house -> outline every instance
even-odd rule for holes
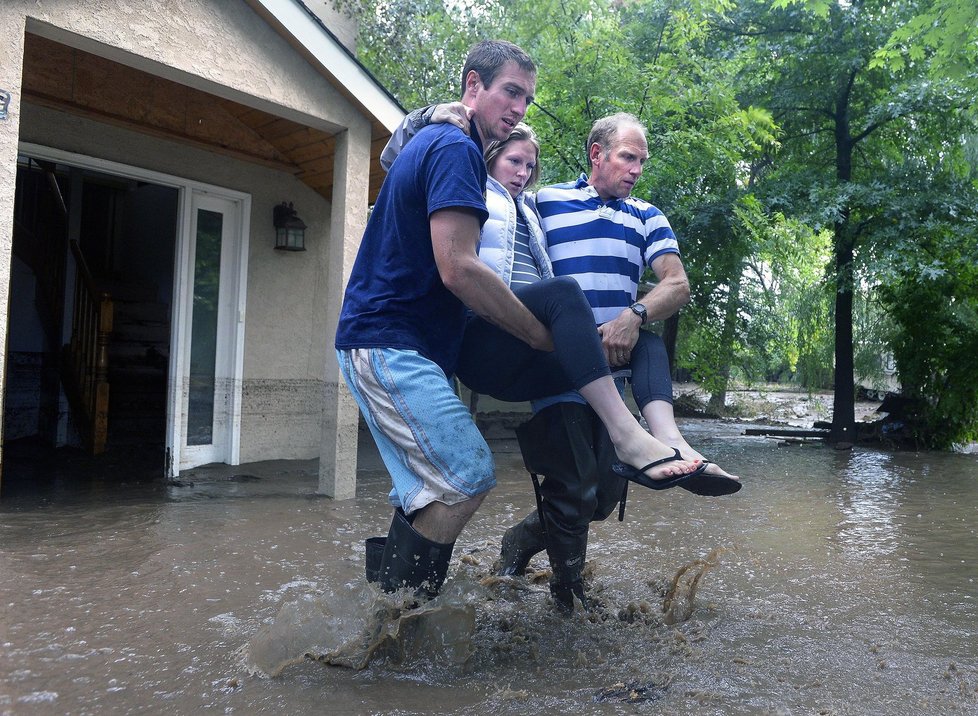
[[[351,53],[356,26],[325,0],[3,0],[0,16],[6,39],[0,48],[0,302],[2,355],[3,446],[25,439],[108,454],[125,446],[159,450],[161,474],[171,477],[200,464],[320,458],[319,491],[339,499],[354,495],[358,412],[341,379],[331,345],[343,292],[371,203],[383,178],[378,155],[404,111]],[[304,234],[304,251],[275,248],[286,224]]]

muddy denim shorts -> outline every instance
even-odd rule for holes
[[[410,514],[434,501],[452,505],[488,491],[495,485],[494,466],[491,450],[440,367],[415,351],[385,348],[361,348],[337,351],[340,368],[373,436],[392,479],[391,503]]]

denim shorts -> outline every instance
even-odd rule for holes
[[[494,465],[491,450],[441,368],[415,351],[389,348],[359,348],[336,351],[340,368],[373,436],[394,484],[389,501],[410,514],[434,501],[452,505],[486,492],[495,486]]]

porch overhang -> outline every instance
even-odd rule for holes
[[[369,194],[371,203],[375,199],[385,175],[379,161],[380,154],[393,132],[403,120],[406,112],[395,99],[326,27],[320,19],[299,0],[247,0],[248,4],[330,81],[334,87],[371,118],[372,126]]]

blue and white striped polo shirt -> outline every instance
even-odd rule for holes
[[[646,202],[631,197],[604,202],[587,182],[587,176],[583,174],[577,181],[545,187],[538,192],[536,200],[547,239],[548,253],[556,276],[573,276],[581,286],[591,306],[598,326],[613,319],[636,300],[638,287],[643,271],[659,256],[668,253],[679,254],[678,243],[668,220],[657,208]]]

